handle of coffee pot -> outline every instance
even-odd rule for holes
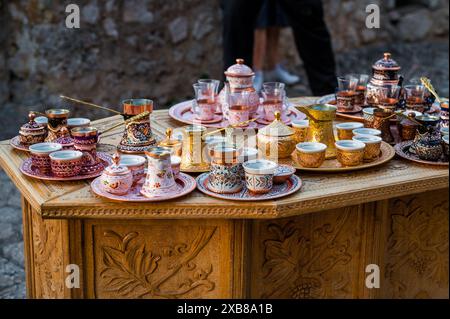
[[[108,128],[102,132],[101,132],[98,134],[99,136],[120,126],[125,124],[125,125],[130,123],[136,120],[139,120],[145,117],[150,115],[150,112],[146,111],[130,118],[122,123],[119,123]]]
[[[296,109],[302,112],[306,115],[309,117],[307,118],[309,118],[315,122],[319,122],[309,111],[306,106],[295,106]]]

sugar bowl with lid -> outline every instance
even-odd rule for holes
[[[257,140],[258,148],[266,158],[273,159],[275,160],[289,157],[295,149],[296,143],[295,131],[291,128],[284,124],[281,120],[281,113],[276,111],[275,115],[275,119],[272,123],[261,129],[259,131],[257,135]]]
[[[117,153],[112,156],[113,163],[105,169],[100,177],[100,183],[103,190],[109,193],[117,195],[124,195],[128,193],[132,186],[133,182],[133,176],[131,171],[125,166],[120,164],[120,155]]]
[[[20,143],[24,145],[30,145],[44,142],[47,134],[45,128],[41,125],[35,122],[35,115],[33,112],[29,112],[29,121],[20,127],[19,133],[20,139]]]

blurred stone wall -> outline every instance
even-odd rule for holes
[[[41,110],[49,106],[64,105],[57,96],[62,94],[90,101],[119,109],[120,100],[131,97],[148,97],[154,99],[159,106],[168,106],[191,95],[191,84],[199,77],[211,77],[220,78],[223,71],[221,43],[221,14],[218,0],[88,0],[80,1],[38,0],[0,0],[0,110],[1,114],[0,127],[12,124],[6,118],[13,116],[19,123],[24,122],[26,111],[31,108]],[[332,34],[335,52],[342,55],[349,50],[369,45],[399,42],[413,43],[448,37],[448,0],[324,0],[326,19]],[[365,29],[365,6],[370,3],[378,3],[382,9],[380,30]],[[67,29],[65,25],[65,5],[76,2],[81,8],[81,29]],[[293,65],[300,65],[290,32],[286,30],[282,37],[283,57]],[[92,118],[109,115],[104,112],[82,111],[76,106],[77,115],[88,115]],[[367,60],[374,61],[379,56],[370,56]]]

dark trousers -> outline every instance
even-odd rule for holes
[[[335,62],[331,44],[331,39],[323,17],[323,9],[321,0],[278,0],[293,30],[296,44],[299,54],[303,61],[308,77],[311,89],[314,95],[323,95],[335,92],[336,85]],[[223,36],[224,64],[226,68],[235,63],[236,58],[244,58],[246,65],[252,65],[252,58],[255,23],[261,8],[262,0],[221,0],[223,12]]]

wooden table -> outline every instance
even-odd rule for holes
[[[176,201],[144,204],[130,203],[116,203],[96,197],[90,190],[89,181],[64,183],[37,181],[22,175],[18,167],[27,154],[12,149],[6,140],[0,143],[0,163],[22,194],[24,242],[28,296],[34,298],[112,298],[116,297],[175,298],[369,298],[448,297],[448,169],[420,165],[396,158],[383,166],[363,171],[337,174],[315,174],[298,172],[305,183],[301,192],[280,200],[252,203],[225,201],[208,197],[197,191]],[[166,127],[177,127],[181,125],[170,119],[166,110],[153,112],[152,123],[154,132],[162,137]],[[365,287],[366,267],[369,263],[380,266],[380,289],[369,289]],[[80,266],[80,288],[68,288],[65,283],[69,263]],[[114,129],[100,142],[117,145],[122,131]],[[94,122],[100,130],[116,123],[121,118],[117,116]],[[304,98],[299,101],[306,104],[311,100]]]

